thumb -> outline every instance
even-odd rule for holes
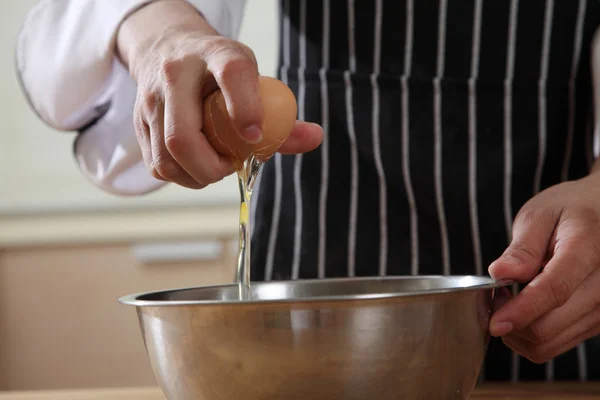
[[[279,153],[284,154],[297,154],[311,151],[317,148],[322,142],[324,134],[322,127],[316,124],[299,121],[296,121],[294,129],[278,150]]]
[[[554,231],[557,218],[555,213],[523,208],[516,217],[513,227],[513,237],[511,243],[501,256],[491,264],[488,270],[493,279],[510,279],[522,283],[532,280],[539,272],[546,257],[549,243]]]

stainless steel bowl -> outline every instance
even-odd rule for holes
[[[308,400],[466,399],[476,383],[489,340],[488,327],[494,290],[510,283],[472,276],[422,276],[417,277],[359,278],[262,282],[251,285],[252,300],[239,301],[237,285],[191,288],[130,295],[118,300],[123,304],[135,306],[149,358],[158,383],[169,400]]]

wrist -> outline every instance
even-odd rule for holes
[[[218,34],[206,21],[196,8],[184,0],[158,0],[147,4],[130,14],[121,24],[117,31],[116,39],[117,55],[132,74],[138,64],[165,41],[170,41],[172,37],[183,36],[191,33],[210,36]]]

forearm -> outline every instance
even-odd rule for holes
[[[208,35],[218,35],[217,31],[206,21],[193,5],[183,0],[163,0],[148,4],[133,13],[123,21],[117,33],[117,54],[122,62],[131,70],[135,70],[135,60],[141,55],[148,52],[159,41],[171,32],[184,32],[188,31]]]

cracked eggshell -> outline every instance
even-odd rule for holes
[[[210,95],[204,100],[203,107],[203,131],[210,145],[221,155],[231,157],[237,170],[241,169],[243,162],[250,156],[252,149],[251,144],[245,142],[238,134],[230,118],[226,107],[226,103],[221,91],[217,90]]]
[[[250,154],[254,154],[259,161],[266,161],[275,153],[287,138],[294,128],[297,116],[297,105],[295,97],[289,87],[279,80],[268,77],[259,77],[259,88],[264,111],[264,117],[262,127],[263,137],[262,141],[256,144],[246,143],[238,134],[227,112],[225,100],[220,89],[213,93],[205,99],[203,107],[203,131],[209,142],[219,154],[232,157],[238,170]]]

